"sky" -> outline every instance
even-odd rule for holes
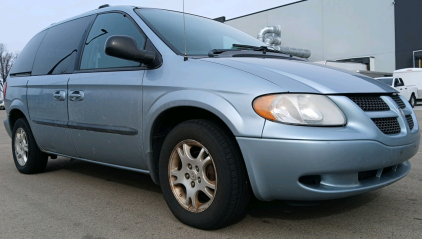
[[[0,0],[0,42],[6,45],[9,51],[16,52],[21,51],[28,41],[37,33],[51,24],[80,14],[95,9],[104,4],[117,5],[130,5],[134,6],[159,8],[182,11],[182,0],[153,0],[149,1],[143,0],[127,0],[123,1],[115,0],[73,0],[69,1],[49,0]],[[224,16],[229,19],[255,12],[298,1],[296,0],[195,0],[185,0],[185,12],[212,18]]]

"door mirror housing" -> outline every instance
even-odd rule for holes
[[[115,35],[110,37],[106,40],[105,47],[105,52],[107,55],[123,59],[137,62],[142,63],[150,67],[155,65],[157,56],[157,53],[153,51],[139,49],[135,41],[132,37],[120,35]]]

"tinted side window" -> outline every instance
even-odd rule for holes
[[[59,74],[72,73],[77,59],[79,45],[88,26],[94,16],[86,17],[70,21],[50,28],[41,44],[35,59],[35,61],[32,73],[34,75]]]
[[[105,43],[108,37],[115,35],[125,35],[134,38],[139,48],[143,50],[145,43],[145,37],[140,31],[138,27],[133,24],[130,20],[122,14],[117,13],[99,14],[93,25],[86,41],[81,63],[81,69],[92,69],[107,68],[140,66],[140,63],[109,56],[105,54]]]
[[[12,68],[10,72],[10,74],[14,74],[29,73],[32,71],[32,67],[34,62],[34,59],[41,42],[46,34],[47,30],[46,30],[39,33],[30,40],[19,55]]]

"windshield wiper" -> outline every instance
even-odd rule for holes
[[[220,54],[224,52],[231,51],[238,51],[243,49],[211,49],[213,50],[209,51],[208,56],[210,57],[214,57],[216,53],[217,54]]]
[[[255,46],[245,45],[237,44],[233,44],[233,47],[238,47],[238,49],[248,49],[256,51],[263,51],[264,55],[266,52],[270,52],[279,53],[286,54],[286,53],[279,51],[267,46],[258,46],[260,47]]]
[[[232,46],[236,48],[234,49],[215,49],[211,50],[208,54],[209,57],[214,57],[216,53],[217,54],[220,54],[224,52],[231,51],[240,51],[244,50],[251,51],[262,51],[264,55],[267,52],[279,53],[284,54],[286,53],[269,48],[266,46],[254,46],[238,44],[233,44]]]

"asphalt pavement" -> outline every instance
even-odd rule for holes
[[[86,239],[101,238],[181,238],[185,239],[200,238],[422,238],[422,147],[412,160],[412,169],[410,174],[397,183],[376,191],[349,198],[320,202],[313,205],[292,206],[280,201],[272,202],[260,202],[253,199],[249,206],[247,216],[234,225],[216,231],[201,231],[184,225],[175,218],[167,207],[159,187],[146,175],[115,169],[61,157],[49,161],[46,172],[34,175],[22,175],[16,169],[12,159],[11,140],[2,125],[7,113],[0,109],[0,238],[82,238]],[[417,118],[422,122],[422,111],[416,110]]]

